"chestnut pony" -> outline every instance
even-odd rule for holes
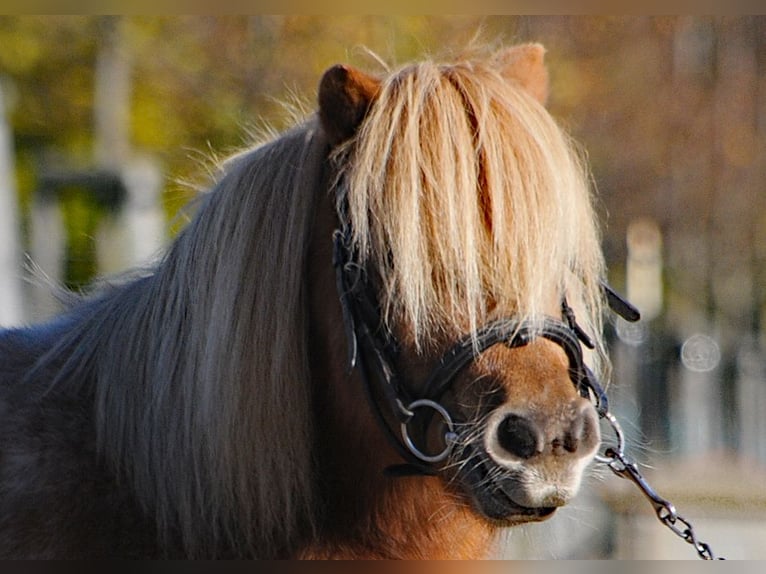
[[[467,56],[450,63],[422,61],[377,78],[343,65],[330,68],[319,83],[319,111],[279,136],[229,159],[193,218],[152,271],[94,292],[48,323],[0,333],[0,556],[46,558],[121,557],[470,558],[486,556],[499,528],[547,518],[573,498],[599,444],[596,376],[606,365],[601,338],[603,265],[586,172],[574,147],[543,107],[548,85],[541,46],[530,44]],[[586,368],[580,345],[588,332],[594,340]]]

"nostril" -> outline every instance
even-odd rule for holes
[[[499,425],[497,429],[497,436],[500,446],[505,450],[515,456],[524,459],[530,458],[541,451],[542,438],[534,423],[528,419],[515,414],[509,414]]]
[[[583,437],[583,432],[585,423],[585,419],[581,416],[577,416],[572,422],[569,429],[565,433],[562,447],[568,452],[572,453],[576,452]]]
[[[563,446],[566,451],[572,453],[576,452],[581,448],[585,450],[589,450],[596,447],[600,440],[597,417],[595,412],[589,403],[583,403],[577,411],[564,435]]]

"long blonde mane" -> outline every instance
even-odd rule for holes
[[[596,337],[601,333],[601,297],[599,282],[604,268],[591,200],[588,173],[574,145],[542,106],[519,85],[502,77],[491,57],[479,57],[447,65],[428,61],[404,67],[383,80],[380,92],[357,136],[347,149],[350,214],[357,245],[383,282],[383,303],[390,321],[405,320],[420,344],[437,328],[459,333],[471,330],[499,314],[514,314],[527,318],[553,312],[564,294],[579,308],[581,320]]]
[[[99,452],[155,517],[159,534],[171,548],[179,544],[189,556],[210,556],[223,547],[235,555],[263,557],[279,555],[309,530],[314,501],[313,427],[308,349],[308,316],[305,271],[316,199],[321,195],[322,167],[328,148],[312,119],[275,139],[232,158],[224,166],[219,180],[203,200],[194,219],[181,233],[153,274],[101,294],[71,311],[74,323],[64,339],[37,366],[63,362],[55,386],[61,390],[65,380],[93,386]]]

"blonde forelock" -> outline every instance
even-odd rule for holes
[[[426,342],[430,332],[474,332],[478,326],[500,314],[530,318],[551,312],[551,305],[564,294],[585,313],[580,320],[600,332],[600,295],[597,288],[603,269],[599,238],[592,207],[588,174],[573,144],[544,108],[520,86],[504,78],[487,57],[442,65],[429,61],[404,67],[383,81],[379,95],[347,152],[350,217],[358,248],[382,283],[382,302],[388,322],[404,320],[418,345]]]

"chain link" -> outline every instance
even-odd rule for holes
[[[702,541],[698,538],[691,523],[680,515],[673,504],[659,495],[650,485],[640,472],[637,464],[624,453],[625,442],[622,430],[616,418],[609,412],[604,417],[609,423],[617,439],[616,447],[607,448],[603,456],[597,456],[596,461],[605,464],[616,476],[630,481],[637,486],[653,507],[658,520],[676,535],[694,547],[699,558],[706,560],[725,560],[715,556],[709,544]]]

